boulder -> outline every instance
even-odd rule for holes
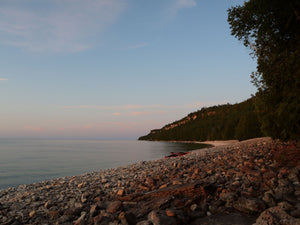
[[[268,209],[261,213],[256,222],[254,225],[296,225],[300,225],[300,219],[295,218],[286,213],[281,207],[277,206],[276,206]]]

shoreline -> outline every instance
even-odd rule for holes
[[[143,141],[160,142],[164,142],[179,143],[183,143],[200,144],[211,145],[213,147],[225,145],[230,145],[235,144],[241,142],[237,140],[223,140],[207,141],[184,141],[168,140],[170,141],[164,140],[140,140]]]
[[[253,224],[256,220],[257,225],[268,218],[275,220],[285,217],[293,224],[300,223],[300,209],[297,204],[300,200],[300,185],[299,181],[300,169],[299,161],[293,166],[282,165],[272,158],[278,149],[290,148],[297,154],[300,146],[277,142],[267,138],[258,138],[240,142],[217,146],[193,151],[187,155],[170,159],[160,159],[152,161],[144,161],[133,164],[80,175],[55,179],[37,183],[0,190],[0,224],[15,224],[120,224],[189,224],[193,225],[202,224],[214,224],[218,222],[236,220],[240,225]],[[272,216],[275,211],[278,216],[274,219]]]

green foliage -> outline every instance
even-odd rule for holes
[[[285,140],[289,139],[300,140],[300,65],[300,4],[299,0],[290,0],[286,1],[280,0],[249,0],[241,6],[232,7],[228,12],[228,21],[230,25],[232,35],[242,41],[244,45],[252,50],[252,54],[257,60],[257,71],[253,73],[251,77],[253,84],[257,86],[258,90],[256,97],[256,107],[258,115],[262,125],[262,129],[265,134],[274,138],[279,138]]]
[[[255,112],[254,101],[254,97],[248,100],[238,104],[230,105],[230,104],[215,106],[207,108],[203,108],[199,111],[190,114],[186,117],[180,120],[165,126],[161,129],[153,130],[147,135],[139,138],[139,140],[174,140],[181,141],[186,140],[195,141],[218,140],[222,140],[237,139],[242,140],[261,136],[260,125]]]

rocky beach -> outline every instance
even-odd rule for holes
[[[246,225],[254,224],[258,225],[285,224],[289,225],[300,224],[300,145],[295,142],[284,143],[267,138],[259,138],[246,141],[217,146],[206,149],[194,151],[184,156],[152,161],[145,161],[134,164],[76,176],[62,178],[0,190],[0,224],[6,225],[37,224],[74,224],[78,225],[91,224],[130,225],[134,224],[143,225],[164,225],[237,224]]]

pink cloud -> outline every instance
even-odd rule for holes
[[[34,131],[43,131],[44,129],[40,127],[29,126],[25,126],[24,128],[25,130]]]
[[[139,116],[149,114],[149,112],[132,112],[131,115],[135,116]]]

